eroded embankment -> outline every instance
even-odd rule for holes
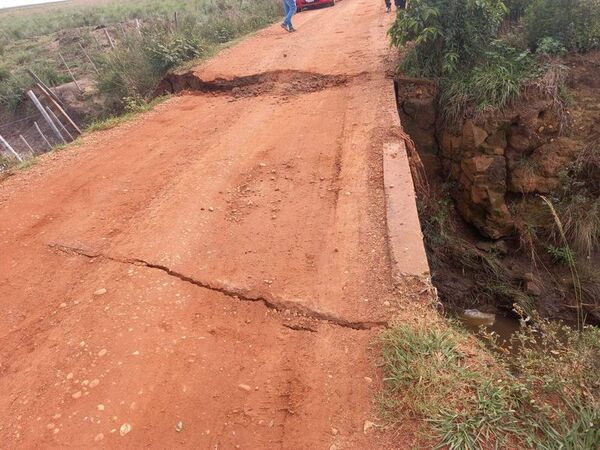
[[[594,192],[597,187],[591,167],[596,164],[600,118],[598,111],[597,72],[600,62],[598,53],[587,55],[584,60],[568,59],[569,74],[566,80],[572,99],[567,109],[557,108],[556,98],[534,89],[527,92],[514,104],[499,112],[466,118],[457,124],[445,124],[438,106],[437,85],[427,80],[404,78],[397,79],[398,109],[404,126],[415,142],[426,167],[432,194],[431,198],[421,198],[421,215],[434,282],[443,300],[463,308],[484,307],[492,311],[498,307],[511,310],[514,303],[554,318],[574,320],[575,298],[580,295],[590,322],[599,318],[598,298],[600,275],[597,270],[598,253],[593,244],[598,222],[587,212],[594,209]],[[541,196],[548,196],[555,202],[559,220],[563,222],[569,242],[565,244],[558,234],[553,215]],[[573,254],[578,279],[574,281],[569,269],[569,254]]]

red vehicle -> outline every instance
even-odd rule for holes
[[[297,8],[298,11],[302,11],[302,10],[314,7],[323,6],[334,6],[336,0],[296,0],[296,4]]]

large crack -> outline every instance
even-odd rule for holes
[[[268,293],[254,293],[250,290],[219,282],[202,281],[172,269],[164,265],[153,263],[137,258],[121,258],[81,248],[55,243],[50,243],[49,247],[60,252],[92,259],[103,259],[119,263],[146,267],[164,272],[168,275],[201,288],[222,294],[237,301],[256,302],[262,303],[267,308],[282,313],[289,313],[341,327],[356,330],[368,330],[388,326],[388,321],[351,321],[328,312],[318,311],[296,301],[284,299]],[[289,329],[301,331],[314,331],[311,327],[300,325],[286,325]]]
[[[225,95],[237,98],[257,96],[267,94],[283,96],[288,96],[319,91],[336,86],[346,85],[348,81],[354,78],[366,75],[366,73],[351,75],[328,75],[296,70],[279,70],[250,75],[227,78],[218,78],[210,80],[204,80],[198,75],[192,71],[179,74],[173,73],[166,75],[157,86],[154,92],[154,97],[166,94],[191,93],[217,95]]]

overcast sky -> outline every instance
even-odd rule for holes
[[[28,5],[38,4],[51,2],[56,0],[0,0],[0,9],[3,8]]]

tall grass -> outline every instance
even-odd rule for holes
[[[177,28],[169,21],[160,20],[145,25],[140,36],[136,33],[121,41],[115,50],[97,55],[100,74],[98,76],[98,89],[106,95],[114,112],[122,111],[129,99],[149,100],[157,83],[168,71],[181,64],[210,54],[218,46],[273,22],[280,15],[280,6],[277,0],[256,0],[252,2],[232,0],[204,0],[195,3],[196,9],[179,15]]]
[[[584,319],[582,301],[581,283],[574,255],[570,248],[569,243],[564,230],[563,224],[552,202],[546,196],[540,196],[541,198],[550,210],[560,237],[561,242],[566,250],[565,254],[566,262],[569,268],[571,274],[574,290],[577,312],[577,321],[578,329],[581,330],[584,325]]]
[[[279,0],[134,0],[124,2],[113,0],[90,6],[70,5],[52,6],[31,10],[0,14],[0,47],[4,55],[0,64],[0,108],[14,112],[23,101],[25,90],[33,83],[25,69],[33,69],[42,80],[51,86],[71,81],[54,48],[58,44],[77,76],[91,76],[95,73],[78,45],[83,44],[100,70],[97,80],[98,89],[107,99],[104,116],[124,111],[128,103],[147,100],[156,84],[167,71],[185,62],[208,55],[220,45],[272,23],[282,12]],[[93,31],[94,26],[106,26],[116,43],[116,49],[111,51],[97,46]],[[139,19],[142,26],[139,33],[132,19]],[[104,36],[96,32],[96,39],[105,40]]]
[[[381,404],[383,415],[391,422],[400,423],[408,418],[420,419],[426,424],[420,431],[432,441],[429,448],[471,449],[518,448],[595,450],[600,438],[600,415],[598,391],[598,371],[600,367],[600,332],[593,328],[585,328],[578,332],[562,325],[537,320],[536,328],[527,327],[518,332],[512,344],[521,348],[509,362],[500,351],[489,359],[482,358],[481,348],[461,330],[437,324],[400,325],[384,332],[382,336],[384,387]]]
[[[226,0],[222,2],[213,0],[130,0],[126,1],[110,1],[88,6],[66,4],[62,5],[50,6],[32,10],[9,12],[0,14],[0,28],[3,32],[0,37],[4,43],[16,40],[51,34],[63,30],[84,27],[106,26],[129,20],[138,19],[144,21],[154,22],[172,17],[175,10],[184,15],[213,15],[223,8],[221,4],[233,3]],[[241,9],[246,8],[254,2],[247,0],[234,2]]]
[[[442,78],[439,97],[439,101],[443,118],[450,124],[459,122],[467,118],[482,115],[503,109],[519,98],[524,87],[528,81],[537,75],[536,64],[528,52],[523,52],[496,41],[485,53],[480,63],[471,68],[463,69],[453,75]]]

